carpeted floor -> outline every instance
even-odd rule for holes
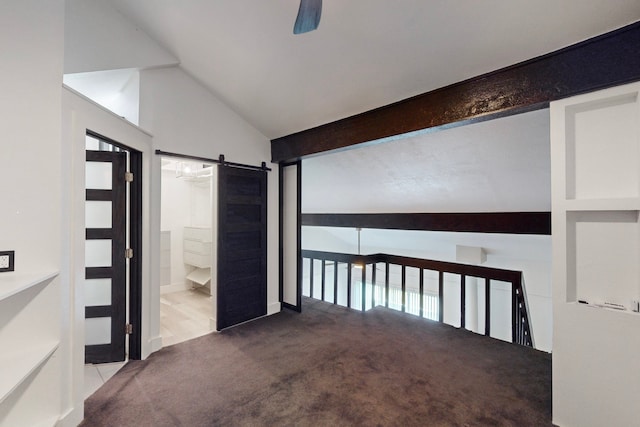
[[[305,298],[302,315],[287,311],[224,331],[165,348],[143,361],[132,361],[85,402],[85,426],[352,426],[551,426],[551,358],[549,354],[509,344],[434,322],[382,308],[363,313]]]

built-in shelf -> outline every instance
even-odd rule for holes
[[[571,302],[567,304],[569,304],[577,306],[585,309],[594,310],[603,310],[608,313],[611,312],[616,313],[620,313],[621,315],[625,315],[636,316],[640,318],[640,312],[635,312],[629,309],[623,310],[612,308],[605,307],[593,304],[586,304],[575,302]]]
[[[11,352],[7,351],[0,355],[0,371],[2,374],[0,377],[0,404],[18,387],[36,371],[40,367],[45,364],[58,347],[59,343],[56,341],[32,347],[24,347],[19,351]]]
[[[565,209],[568,211],[594,211],[615,210],[636,211],[640,211],[640,198],[633,197],[631,198],[620,198],[588,199],[569,199],[565,201]]]
[[[572,211],[566,213],[566,258],[567,274],[566,279],[567,301],[587,300],[591,302],[606,301],[627,306],[640,296],[638,287],[640,272],[637,261],[640,254],[640,224],[637,210],[593,210],[591,211]]]
[[[9,273],[0,273],[0,301],[1,301],[28,289],[51,280],[58,274],[57,272],[37,273],[29,273],[9,272]]]
[[[57,423],[59,421],[59,417],[57,416],[53,416],[40,421],[33,426],[36,427],[54,427]]]
[[[640,313],[629,310],[640,297],[640,154],[640,123],[638,119],[640,104],[640,84],[635,83],[552,102],[550,108],[550,123],[553,233],[554,341],[553,356],[553,419],[567,425],[638,425],[637,402],[638,379],[636,375],[640,350],[640,340],[636,339],[640,321]],[[595,305],[604,302],[625,306],[626,311]],[[576,391],[581,404],[576,405]]]

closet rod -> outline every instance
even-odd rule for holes
[[[154,154],[165,156],[193,160],[203,161],[203,162],[219,164],[237,167],[248,169],[266,171],[270,171],[273,169],[266,167],[266,162],[262,162],[261,166],[257,166],[245,164],[226,161],[224,155],[220,155],[219,159],[212,159],[203,157],[187,155],[175,153],[167,152],[157,149]]]

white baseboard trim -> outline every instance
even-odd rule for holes
[[[277,313],[281,311],[281,303],[279,302],[275,302],[277,303],[272,303],[268,305],[267,310],[267,315],[272,315]]]
[[[186,283],[176,283],[168,285],[161,286],[160,289],[160,294],[164,294],[186,290],[192,289],[190,284],[185,282]]]
[[[149,354],[153,353],[161,349],[162,347],[162,338],[160,335],[149,340],[149,344],[150,352]],[[146,357],[147,356],[143,357],[146,358]]]
[[[62,415],[56,423],[56,427],[75,427],[79,425],[83,421],[84,417],[84,407],[80,408],[74,408],[76,407],[70,409]]]
[[[210,330],[216,332],[217,332],[217,319],[212,317],[208,320],[210,320]]]

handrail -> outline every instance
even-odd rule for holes
[[[402,312],[405,310],[407,293],[406,286],[406,267],[420,268],[419,295],[422,303],[424,295],[424,270],[438,271],[438,321],[443,323],[444,299],[444,273],[460,275],[461,314],[460,323],[462,329],[466,325],[466,306],[465,284],[467,276],[485,279],[485,328],[484,335],[490,336],[490,309],[491,305],[490,280],[511,283],[512,318],[512,342],[523,346],[534,347],[534,344],[528,312],[528,306],[523,281],[522,272],[511,270],[402,256],[379,253],[367,255],[361,255],[311,250],[302,250],[302,258],[310,259],[310,297],[314,296],[314,260],[322,261],[321,284],[321,299],[325,301],[326,266],[333,262],[336,267],[339,263],[347,264],[347,307],[352,308],[351,284],[352,280],[351,265],[364,265],[361,275],[361,301],[360,306],[363,312],[366,306],[366,266],[382,263],[386,264],[385,273],[385,304],[388,308],[390,283],[389,276],[389,265],[397,265],[401,267]],[[338,270],[334,267],[334,299],[333,303],[337,305],[338,287]],[[372,283],[376,283],[376,269],[372,268]],[[424,318],[421,302],[419,315]],[[373,291],[371,305],[375,306]]]

